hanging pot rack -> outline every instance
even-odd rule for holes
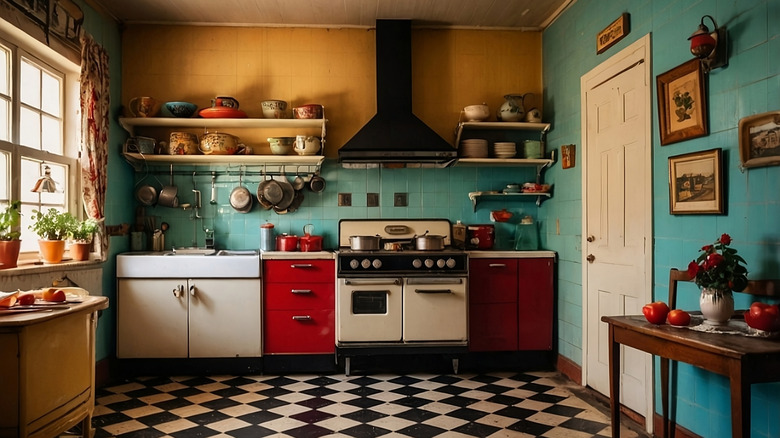
[[[218,176],[237,172],[239,168],[244,169],[246,175],[259,175],[263,173],[274,176],[284,174],[312,175],[320,170],[325,157],[320,155],[308,156],[237,155],[188,155],[181,156],[159,155],[148,155],[136,153],[122,153],[123,157],[137,171],[147,168],[151,174],[164,174],[185,175],[195,174],[209,175],[213,173]]]

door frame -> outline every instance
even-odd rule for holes
[[[632,67],[636,59],[636,52],[641,50],[645,77],[645,90],[648,107],[644,128],[646,145],[645,158],[650,170],[647,174],[645,183],[647,187],[645,225],[646,234],[645,245],[647,252],[645,259],[645,268],[644,302],[652,302],[653,272],[653,239],[652,178],[653,174],[652,151],[652,115],[653,109],[651,73],[651,35],[647,34],[598,65],[581,77],[581,137],[583,166],[581,183],[582,215],[581,245],[582,251],[582,304],[583,311],[582,346],[582,367],[583,385],[588,385],[587,357],[588,353],[588,265],[585,261],[587,249],[588,212],[587,199],[588,156],[587,125],[587,92],[604,82]],[[655,386],[653,377],[652,356],[648,356],[645,365],[645,381],[651,390],[646,392],[646,412],[641,414],[645,415],[646,430],[651,433],[653,429],[654,399]]]

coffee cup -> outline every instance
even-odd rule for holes
[[[134,97],[129,101],[128,108],[131,114],[136,117],[152,117],[156,115],[159,110],[160,106],[153,97]]]
[[[218,96],[214,99],[212,99],[212,107],[219,107],[230,108],[235,110],[239,109],[239,102],[235,98],[228,96]]]
[[[302,135],[297,135],[294,144],[293,149],[297,154],[302,155],[313,155],[320,151],[321,147],[321,142],[318,137]]]

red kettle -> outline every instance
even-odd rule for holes
[[[314,230],[314,224],[308,224],[303,227],[304,235],[300,239],[300,250],[303,252],[309,252],[322,251],[322,247],[323,237],[318,235],[311,234]]]

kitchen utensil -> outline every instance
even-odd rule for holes
[[[299,107],[295,107],[292,109],[294,118],[299,119],[319,119],[323,118],[323,106],[318,104],[307,104]]]
[[[154,154],[157,142],[154,138],[141,136],[134,136],[127,139],[124,145],[124,152],[147,154]]]
[[[263,192],[263,198],[269,202],[272,206],[276,205],[283,199],[284,193],[282,188],[280,184],[275,180],[271,179],[264,187]]]
[[[149,184],[144,184],[137,186],[135,193],[136,199],[142,204],[148,206],[154,205],[157,201],[158,197],[157,189],[153,186]]]
[[[538,140],[525,140],[523,144],[524,148],[524,158],[533,159],[540,159],[544,154],[543,147],[543,143]]]
[[[275,249],[275,238],[276,240],[274,224],[267,222],[260,226],[260,251],[271,251]]]
[[[159,194],[158,199],[158,204],[166,207],[175,208],[179,207],[178,193],[178,189],[176,185],[174,185],[173,170],[173,166],[171,163],[170,168],[170,184],[163,187]]]
[[[300,239],[300,251],[305,252],[321,251],[322,249],[323,236],[313,235],[314,229],[314,224],[308,224],[303,227],[304,235]]]
[[[137,117],[154,117],[159,111],[160,107],[156,100],[152,97],[133,97],[128,104],[128,109],[132,116]]]
[[[434,235],[428,234],[428,230],[426,233],[420,236],[415,236],[412,240],[414,241],[416,249],[421,251],[436,250],[444,250],[444,236],[438,235]]]
[[[267,179],[264,170],[262,180],[258,185],[257,191],[256,193],[257,199],[259,203],[263,209],[268,210],[272,209],[274,204],[268,200],[264,196],[264,190],[273,180],[269,178]]]
[[[527,112],[525,116],[525,121],[527,122],[536,123],[540,123],[542,120],[541,113],[537,108],[533,108]]]
[[[384,250],[387,251],[401,251],[403,248],[403,244],[400,242],[385,242],[383,246]]]
[[[303,201],[304,197],[303,191],[301,190],[296,190],[291,205],[287,208],[288,212],[295,212],[299,208]]]
[[[215,181],[216,177],[215,172],[212,172],[211,177],[211,195],[210,204],[214,205],[217,204],[216,197],[216,192]]]
[[[296,177],[293,181],[292,184],[293,188],[297,191],[302,190],[305,186],[305,181],[300,175],[296,175]]]
[[[456,223],[451,226],[452,236],[452,245],[457,248],[461,249],[465,249],[466,247],[467,234],[466,227],[459,219]]]
[[[467,226],[467,248],[478,249],[492,249],[494,244],[495,228],[492,224],[486,224],[484,225],[471,225]]]
[[[381,239],[379,235],[371,236],[356,235],[354,236],[349,236],[350,245],[350,249],[359,251],[364,250],[378,250],[380,247],[380,241]]]
[[[221,155],[231,155],[236,154],[241,147],[245,147],[245,145],[241,143],[238,137],[228,133],[212,132],[201,135],[199,148],[204,154]]]
[[[464,114],[468,122],[469,121],[481,121],[485,120],[489,117],[490,113],[488,105],[484,104],[471,105],[464,107]]]
[[[523,121],[525,113],[524,102],[525,97],[531,95],[531,93],[524,94],[508,94],[504,96],[505,100],[506,100],[499,109],[497,117],[499,121],[510,122],[518,122]]]
[[[205,118],[247,118],[247,114],[243,111],[226,107],[209,107],[211,108],[206,108],[199,111],[200,117]]]
[[[501,210],[497,210],[491,211],[491,219],[495,221],[496,222],[507,222],[513,215],[513,213],[506,210],[507,209],[503,209]]]
[[[312,192],[319,193],[324,191],[326,183],[325,179],[320,176],[318,170],[312,177],[309,182],[309,187]]]
[[[229,197],[231,206],[239,213],[246,213],[250,211],[252,207],[252,198],[251,194],[247,188],[243,186],[242,179],[242,171],[239,174],[239,185],[232,190]]]
[[[314,155],[321,150],[321,142],[318,137],[302,135],[297,135],[293,148],[293,150],[299,155]]]
[[[279,119],[283,119],[288,118],[287,113],[287,102],[282,100],[266,100],[261,102],[261,106],[264,118]]]
[[[165,117],[187,118],[192,117],[195,113],[197,109],[197,105],[189,102],[179,101],[172,101],[164,103],[161,107],[161,114]]]
[[[218,96],[214,99],[212,99],[212,107],[219,107],[235,109],[239,109],[239,102],[235,98],[228,96]]]
[[[297,250],[299,240],[298,236],[294,235],[288,235],[287,233],[283,233],[283,234],[276,236],[276,251],[284,251],[288,252]]]
[[[199,153],[198,137],[194,133],[186,132],[171,132],[168,145],[166,152],[170,155],[194,155]]]
[[[526,216],[521,219],[521,222],[516,225],[515,232],[515,250],[538,250],[539,248],[538,234],[536,225],[531,216]]]
[[[281,187],[283,192],[283,196],[281,200],[274,205],[274,210],[278,212],[286,209],[290,206],[293,200],[295,193],[295,191],[292,185],[287,178],[283,170],[281,175],[275,179]]]
[[[295,137],[268,137],[267,139],[269,142],[271,152],[275,155],[286,155],[290,154],[293,150],[293,145],[295,141]]]

